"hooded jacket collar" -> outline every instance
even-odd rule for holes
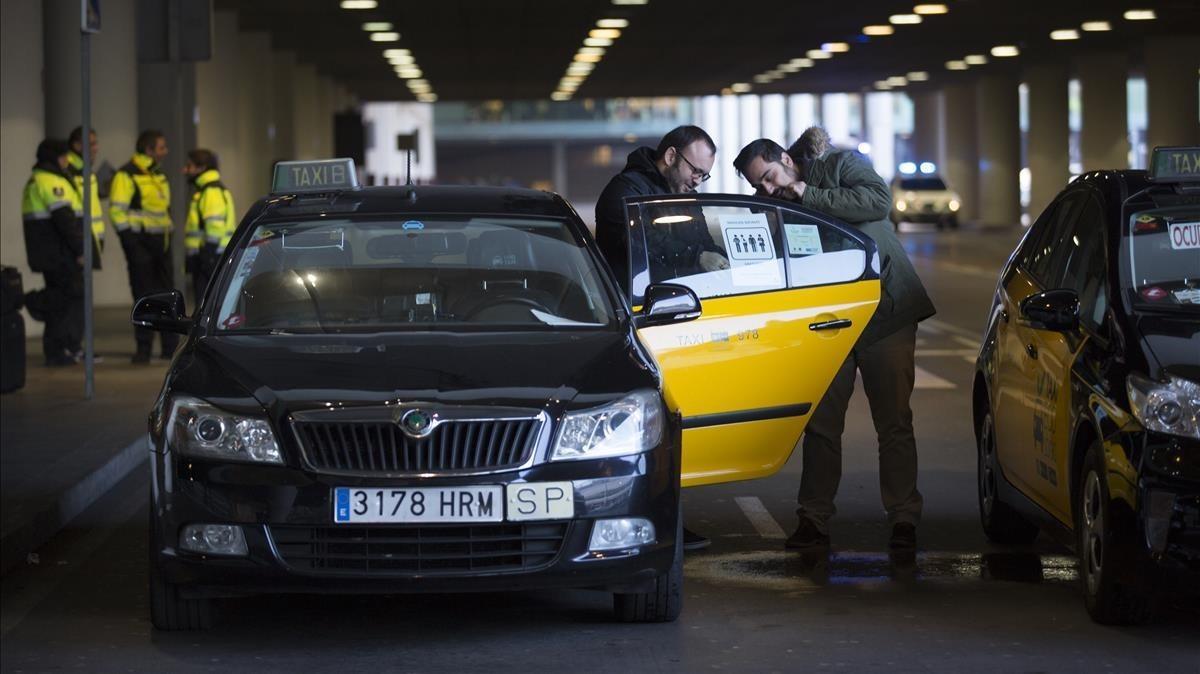
[[[144,153],[138,152],[133,157],[131,161],[136,166],[143,171],[149,173],[158,171],[158,166],[154,159]]]
[[[644,146],[636,149],[628,155],[627,163],[622,173],[632,172],[642,174],[665,193],[669,193],[671,189],[665,177],[660,173],[656,164],[657,154],[653,148]]]
[[[197,175],[193,181],[197,188],[201,189],[212,183],[217,182],[221,179],[219,173],[216,169],[208,169]]]

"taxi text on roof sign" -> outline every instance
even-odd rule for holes
[[[291,194],[309,192],[324,192],[353,189],[360,187],[358,181],[354,161],[348,157],[334,159],[302,161],[284,161],[275,163],[272,190],[272,194]]]
[[[1156,147],[1153,151],[1149,176],[1150,180],[1157,182],[1193,182],[1200,181],[1200,147]]]

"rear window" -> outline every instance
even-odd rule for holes
[[[1192,311],[1200,311],[1200,211],[1192,207],[1141,210],[1130,215],[1127,232],[1122,243],[1123,253],[1127,261],[1127,275],[1123,282],[1134,304],[1149,308],[1176,308]]]
[[[942,179],[938,177],[915,177],[913,178],[902,178],[899,182],[899,187],[904,190],[917,191],[944,191],[948,189]]]
[[[423,217],[409,220],[381,219],[327,220],[261,224],[230,264],[230,278],[217,315],[218,330],[225,332],[274,330],[323,332],[474,328],[493,326],[536,328],[602,327],[614,324],[614,312],[597,268],[575,231],[562,220],[544,219]]]

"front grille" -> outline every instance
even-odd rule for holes
[[[295,526],[271,526],[271,534],[282,559],[295,570],[332,575],[458,575],[482,572],[513,572],[532,571],[549,565],[557,555],[565,538],[568,523],[526,524],[503,523],[470,525],[301,527]]]
[[[397,473],[462,471],[496,471],[514,468],[524,464],[535,447],[541,423],[538,418],[490,420],[455,420],[441,423],[427,436],[419,439],[410,437],[394,422],[330,421],[293,421],[307,464],[316,471],[392,474]]]

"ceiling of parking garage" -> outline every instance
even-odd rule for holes
[[[1134,49],[1146,35],[1181,32],[1200,34],[1200,4],[1192,0],[1137,1],[989,0],[949,0],[946,15],[925,16],[921,25],[898,25],[891,36],[865,38],[863,26],[888,23],[889,15],[912,12],[914,1],[871,0],[819,1],[787,0],[650,0],[646,5],[617,5],[611,0],[379,0],[375,10],[341,10],[338,0],[217,0],[217,10],[236,10],[241,30],[270,32],[276,49],[290,50],[366,100],[405,100],[413,97],[382,56],[383,48],[408,48],[440,100],[541,99],[549,97],[598,18],[625,18],[630,22],[579,89],[575,98],[714,94],[736,82],[753,83],[753,77],[830,42],[849,42],[850,50],[771,83],[752,85],[755,93],[853,91],[871,87],[873,82],[912,71],[928,71],[930,87],[987,70],[1061,58],[1081,49]],[[1019,46],[1022,55],[958,72],[947,71],[945,62],[983,53],[1000,44]],[[1079,41],[1052,42],[1050,32],[1098,20],[1110,21],[1112,32],[1081,32]],[[361,25],[368,21],[387,21],[401,34],[398,43],[373,43]],[[1124,10],[1153,7],[1156,21],[1124,21]]]

